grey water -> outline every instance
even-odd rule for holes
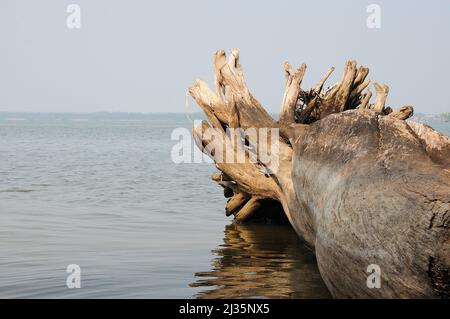
[[[171,157],[172,147],[178,142],[170,138],[174,128],[191,127],[190,116],[169,114],[26,114],[0,113],[0,298],[293,298],[315,298],[330,297],[317,268],[314,256],[287,224],[234,224],[224,213],[225,200],[222,190],[209,179],[215,168],[209,163],[175,164]],[[69,289],[66,284],[68,264],[78,264],[81,269],[81,288]],[[449,135],[450,123],[436,122],[435,128]]]
[[[329,296],[317,270],[314,257],[287,225],[253,225],[244,226],[234,225],[224,214],[225,199],[221,188],[211,181],[210,177],[216,167],[207,163],[177,164],[171,160],[171,149],[178,142],[171,139],[172,130],[182,127],[189,128],[193,123],[184,115],[106,114],[0,114],[0,298],[151,298],[252,297],[312,297]],[[69,289],[66,284],[67,274],[66,269],[69,264],[78,264],[81,269],[81,288]]]

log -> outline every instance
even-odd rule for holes
[[[245,221],[251,218],[253,214],[255,214],[262,204],[261,200],[255,197],[252,197],[239,211],[236,215],[235,218],[236,221]]]
[[[236,213],[237,212],[245,205],[248,200],[249,202],[249,198],[248,194],[242,193],[238,193],[233,196],[227,203],[226,208],[226,216],[229,216]]]
[[[409,118],[413,115],[413,108],[410,106],[404,106],[397,110],[389,113],[390,116],[395,117],[402,120],[405,120]]]
[[[234,192],[226,207],[227,216],[233,214],[236,222],[242,222],[258,216],[263,210],[265,203],[279,202],[287,218],[297,233],[315,252],[320,272],[331,294],[338,298],[425,298],[450,297],[449,271],[450,265],[450,139],[422,124],[406,120],[413,114],[413,107],[405,106],[396,111],[386,105],[389,89],[387,85],[374,84],[376,96],[374,104],[370,102],[372,96],[367,78],[369,69],[350,61],[346,63],[341,81],[325,90],[324,85],[334,68],[329,69],[313,89],[303,89],[301,85],[306,69],[304,63],[296,71],[286,62],[284,66],[286,84],[280,110],[280,121],[274,120],[253,96],[245,83],[238,50],[234,48],[228,60],[224,51],[217,51],[214,56],[215,78],[215,94],[204,81],[197,80],[188,90],[209,119],[193,129],[194,139],[201,150],[213,158],[220,173],[213,178],[218,184]],[[263,138],[241,135],[246,138],[232,144],[233,159],[237,159],[238,152],[243,151],[245,162],[219,161],[217,156],[231,140],[225,130],[230,129],[265,129],[272,132]],[[374,288],[367,284],[368,277],[367,268],[375,264],[381,271],[381,287]],[[266,154],[277,157],[276,166],[267,163],[261,153],[250,150],[262,150]],[[220,137],[214,139],[201,133],[209,128],[216,128]],[[263,144],[266,138],[277,144],[277,150]],[[280,137],[274,133],[273,129],[279,129]]]

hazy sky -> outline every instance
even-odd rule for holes
[[[69,112],[119,111],[126,112],[185,112],[185,90],[197,77],[212,83],[212,53],[218,49],[240,48],[242,62],[248,85],[256,97],[272,112],[278,111],[283,92],[283,62],[287,60],[296,67],[301,63],[306,62],[308,67],[303,86],[308,87],[319,79],[329,66],[336,66],[335,76],[327,83],[332,84],[340,78],[344,61],[353,59],[370,68],[370,78],[390,85],[388,104],[394,107],[410,104],[414,106],[417,112],[432,113],[450,111],[450,103],[446,95],[450,90],[450,1],[335,1],[233,1],[191,1],[42,0],[38,1],[0,0],[0,111]],[[66,25],[66,7],[73,2],[81,6],[81,29],[69,29]],[[373,3],[381,6],[381,29],[370,29],[366,26],[367,6]],[[197,107],[191,100],[190,111],[199,111]]]

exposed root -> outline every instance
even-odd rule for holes
[[[325,90],[323,89],[327,80],[334,70],[334,66],[329,69],[313,88],[305,90],[300,87],[306,71],[306,65],[303,64],[295,71],[288,62],[284,63],[285,90],[281,104],[279,121],[275,121],[252,95],[245,82],[238,49],[233,49],[228,59],[224,51],[219,49],[214,55],[215,83],[215,93],[211,90],[205,82],[198,80],[190,87],[189,91],[209,120],[192,129],[197,146],[205,153],[213,158],[220,173],[214,174],[213,179],[224,188],[224,196],[230,198],[226,208],[226,215],[235,215],[235,219],[246,220],[252,216],[264,199],[280,200],[283,195],[279,185],[288,185],[290,176],[292,149],[289,139],[293,137],[293,133],[301,129],[300,124],[310,124],[332,114],[354,109],[370,109],[382,116],[388,115],[404,121],[413,114],[413,107],[405,106],[396,111],[385,106],[389,89],[387,85],[374,83],[376,98],[374,103],[369,103],[373,93],[368,89],[370,82],[367,78],[370,69],[363,66],[357,67],[356,61],[347,61],[341,81]],[[276,171],[261,159],[261,154],[271,154],[271,150],[254,135],[245,135],[244,129],[278,128],[281,135],[278,152],[279,163]],[[216,129],[217,135],[203,134],[211,128]],[[226,143],[232,143],[231,154],[227,154]],[[270,132],[265,138],[269,141],[272,137]],[[226,130],[234,129],[231,134]]]

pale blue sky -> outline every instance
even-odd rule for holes
[[[421,1],[311,1],[202,1],[196,0],[184,1],[42,0],[38,1],[2,0],[0,4],[0,111],[71,112],[119,111],[126,112],[184,112],[186,88],[198,77],[212,82],[211,54],[217,49],[239,47],[247,82],[255,96],[272,112],[278,111],[283,92],[283,61],[288,60],[295,66],[303,62],[308,64],[304,86],[310,86],[332,65],[338,68],[329,84],[333,84],[340,76],[346,59],[355,59],[371,69],[370,79],[390,85],[389,105],[396,107],[411,103],[417,112],[432,113],[450,111],[450,103],[445,95],[449,91],[450,57],[450,4],[449,0]],[[66,6],[72,3],[80,4],[82,12],[82,26],[80,30],[69,30],[66,26]],[[381,6],[382,29],[370,29],[366,27],[367,5],[375,2]],[[199,110],[191,100],[190,111]]]

